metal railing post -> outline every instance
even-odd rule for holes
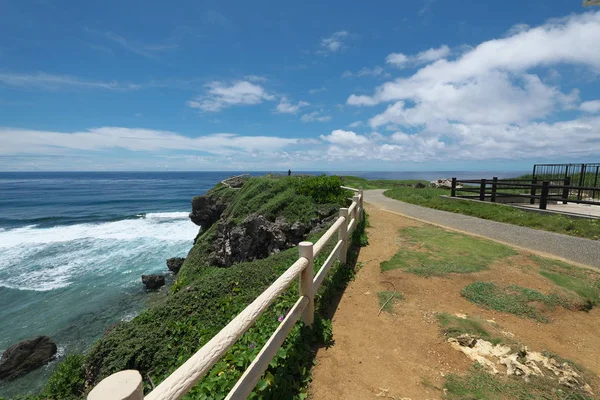
[[[493,177],[492,189],[491,198],[491,202],[496,202],[496,198],[497,186],[498,179],[497,177]]]
[[[536,196],[536,193],[537,177],[534,176],[532,179],[532,185],[531,189],[530,194],[532,196],[530,199],[530,204],[535,204],[535,200],[534,196]],[[534,170],[535,172],[535,169]]]
[[[338,240],[342,240],[342,245],[340,249],[339,259],[342,264],[345,264],[347,259],[348,241],[348,219],[349,217],[348,212],[348,208],[341,208],[339,212],[339,216],[345,218],[344,222],[340,226],[338,230]]]
[[[569,193],[570,191],[568,187],[564,187],[566,188],[563,188],[562,196],[563,200],[563,204],[567,204],[568,203]],[[569,186],[571,185],[570,178],[571,177],[566,177],[564,180],[564,186]]]
[[[584,186],[586,171],[586,164],[582,164],[580,172],[579,186],[582,187]],[[582,200],[583,194],[583,189],[579,189],[578,192],[577,198],[580,202]]]
[[[307,266],[301,273],[299,279],[299,292],[301,296],[307,296],[310,301],[303,312],[302,320],[308,326],[312,326],[314,319],[314,293],[313,289],[314,267],[313,247],[313,243],[309,242],[300,242],[298,246],[299,250],[299,256],[305,258],[309,261]]]
[[[456,177],[454,177],[452,178],[451,193],[451,197],[456,197],[456,191],[457,181]]]
[[[486,187],[486,179],[481,179],[481,183],[479,196],[479,200],[481,201],[485,201]]]
[[[549,186],[550,182],[545,180],[542,184],[541,195],[539,209],[546,210],[547,208],[547,204],[549,192]]]

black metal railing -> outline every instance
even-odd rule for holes
[[[540,180],[536,177],[528,179],[499,179],[495,177],[491,179],[477,179],[469,180],[452,178],[451,196],[455,197],[476,199],[483,201],[497,202],[499,198],[520,198],[529,199],[530,204],[539,203],[539,208],[545,210],[550,200],[565,204],[570,203],[600,205],[600,187],[572,185],[571,176],[560,179],[546,180]]]
[[[539,182],[546,181],[565,180],[569,178],[571,184],[581,187],[592,187],[600,191],[600,163],[578,163],[574,164],[537,164],[533,166],[532,178],[536,178]],[[578,200],[582,200],[584,193],[584,188],[577,193]]]

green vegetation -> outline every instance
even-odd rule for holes
[[[596,240],[600,240],[600,220],[570,218],[559,215],[545,215],[521,210],[505,205],[462,200],[446,199],[439,196],[444,195],[450,195],[449,189],[431,188],[416,189],[411,187],[396,187],[385,192],[385,196],[402,201],[435,209],[468,215],[480,218],[554,232]]]
[[[434,276],[442,276],[452,273],[470,273],[485,269],[495,261],[518,254],[511,248],[488,240],[480,239],[430,226],[410,227],[400,230],[400,234],[410,246],[405,246],[389,260],[381,263],[381,270],[385,271],[400,268],[404,269],[408,272],[427,277]]]
[[[252,177],[247,179],[243,187],[238,190],[229,188],[220,184],[206,193],[206,195],[221,198],[228,204],[222,215],[223,220],[236,224],[241,224],[249,215],[259,214],[272,221],[279,217],[283,217],[288,221],[298,221],[307,223],[323,214],[328,214],[342,206],[348,205],[351,192],[340,188],[341,182],[340,177],[312,176],[291,177],[270,175],[265,177]],[[198,276],[209,273],[213,268],[209,265],[207,256],[210,252],[209,247],[218,234],[218,224],[213,224],[198,237],[194,246],[189,253],[173,287],[174,292],[179,290]]]
[[[361,187],[365,190],[378,189],[390,189],[400,187],[411,187],[415,184],[420,182],[426,184],[430,183],[429,182],[421,180],[368,180],[368,179],[350,176],[345,176],[341,178],[344,186],[352,187],[357,189]]]
[[[551,280],[555,284],[565,289],[575,293],[585,302],[584,309],[588,310],[600,303],[600,274],[594,271],[573,266],[560,261],[534,256],[529,257],[540,267],[540,274]]]
[[[346,204],[351,193],[340,188],[342,182],[339,177],[331,176],[297,177],[270,176],[249,178],[240,190],[227,189],[236,192],[235,199],[224,213],[227,218],[235,222],[242,222],[249,214],[259,214],[270,220],[283,215],[288,221],[295,221],[308,222],[317,217],[319,209],[328,206],[338,206],[342,204]]]
[[[543,377],[531,377],[527,380],[517,377],[509,378],[491,374],[478,364],[474,364],[468,373],[462,376],[453,374],[447,376],[444,386],[447,392],[446,398],[450,400],[476,399],[487,400],[515,399],[524,400],[535,400],[539,399],[556,400],[590,400],[594,398],[577,388],[559,384],[557,380]]]
[[[499,342],[493,339],[489,332],[483,327],[484,322],[479,319],[471,317],[462,318],[448,313],[440,313],[436,315],[441,326],[443,334],[448,337],[457,337],[466,334],[472,335],[494,343],[495,344]]]
[[[380,307],[383,307],[382,310],[391,314],[394,310],[394,304],[404,299],[404,296],[400,293],[392,291],[381,291],[377,293]]]
[[[69,356],[59,366],[41,396],[30,396],[27,400],[83,398],[83,387],[91,388],[106,376],[123,369],[136,369],[142,374],[146,391],[151,389],[150,379],[156,384],[160,383],[209,340],[263,291],[298,258],[298,249],[292,248],[272,255],[264,259],[236,264],[228,268],[211,267],[205,260],[209,244],[216,232],[216,224],[199,236],[168,296],[129,322],[118,324],[101,338],[86,355]],[[367,242],[364,219],[353,233],[347,265],[335,263],[315,297],[316,309],[315,323],[311,329],[300,323],[295,326],[249,398],[306,398],[306,387],[311,375],[315,343],[331,344],[331,324],[328,319],[328,306],[354,276],[354,269],[360,245]],[[265,177],[249,179],[241,190],[233,190],[218,184],[210,193],[227,199],[229,205],[222,216],[229,222],[236,223],[257,210],[273,219],[282,215],[288,218],[306,219],[292,209],[300,204],[312,219],[316,217],[320,207],[338,207],[346,202],[347,192],[339,189],[339,177]],[[185,398],[190,399],[223,399],[298,298],[297,282],[293,283],[238,341]],[[315,271],[321,266],[334,245],[333,240],[315,260]],[[322,233],[307,238],[314,242]]]
[[[474,303],[497,311],[514,314],[521,317],[525,317],[546,323],[550,322],[549,318],[544,314],[544,311],[549,311],[559,306],[569,309],[575,309],[577,300],[568,296],[556,293],[552,293],[547,295],[532,289],[526,288],[516,285],[501,286],[490,282],[474,282],[462,289],[461,293],[465,298]]]

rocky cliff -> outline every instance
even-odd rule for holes
[[[293,180],[306,180],[310,178],[247,178],[242,182],[238,182],[235,188],[223,185],[209,191],[206,195],[195,197],[192,201],[192,211],[189,218],[202,229],[195,242],[201,250],[204,263],[211,266],[228,267],[236,263],[265,258],[274,253],[290,248],[306,238],[310,233],[320,229],[329,223],[339,207],[338,203],[315,204],[314,199],[302,194],[302,189],[298,190]],[[247,209],[242,202],[256,203],[256,209]],[[307,213],[301,216],[291,207],[299,207]],[[265,201],[253,201],[258,193]],[[343,197],[332,197],[331,200],[345,201]],[[255,190],[257,186],[263,189],[259,191]],[[274,207],[268,206],[274,200]],[[204,245],[198,242],[204,240]]]

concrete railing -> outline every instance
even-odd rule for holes
[[[260,316],[291,284],[295,279],[299,278],[299,297],[297,301],[229,393],[225,399],[245,399],[252,391],[269,364],[300,317],[306,325],[311,326],[314,320],[314,296],[320,287],[332,265],[338,260],[345,265],[351,235],[363,216],[363,189],[344,188],[355,192],[350,207],[339,209],[339,216],[321,238],[314,244],[310,242],[302,242],[298,244],[299,258],[284,273],[208,342],[182,365],[144,397],[143,391],[142,378],[139,372],[134,370],[121,371],[108,377],[99,383],[88,395],[87,400],[177,400],[183,397],[219,360],[248,329],[253,325]],[[326,245],[334,236],[337,231],[337,242],[318,272],[314,274],[314,258],[318,256]]]

